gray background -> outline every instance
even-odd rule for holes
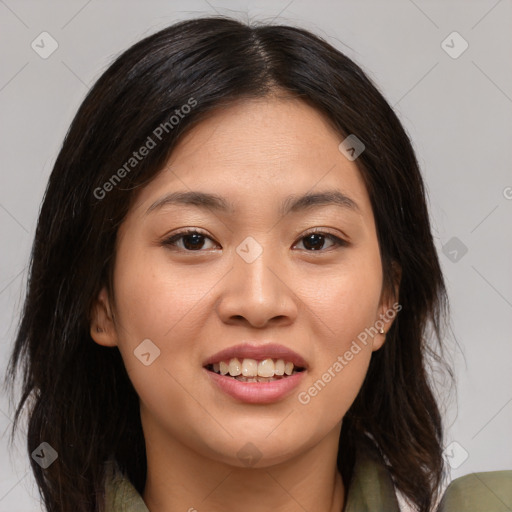
[[[211,1],[30,1],[0,0],[0,104],[1,112],[0,159],[0,368],[3,375],[19,316],[29,254],[43,192],[64,135],[84,95],[116,55],[136,41],[180,19],[217,13],[232,15],[243,20],[279,21],[313,30],[360,64],[378,85],[403,122],[414,143],[428,189],[434,235],[445,275],[452,306],[452,326],[449,356],[455,365],[458,387],[448,400],[447,389],[440,386],[447,427],[446,456],[452,467],[450,479],[475,471],[512,469],[510,434],[512,425],[512,241],[511,237],[512,203],[512,65],[512,4],[511,0],[435,1],[418,0],[382,1]],[[38,494],[29,467],[22,432],[13,451],[8,451],[6,441],[13,413],[5,396],[0,397],[0,512],[40,510]],[[59,43],[56,51],[44,60],[30,45],[45,30]],[[468,49],[456,58],[464,43],[453,32],[457,31],[468,44]]]

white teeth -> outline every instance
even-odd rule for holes
[[[279,359],[275,362],[275,366],[274,371],[275,375],[284,375],[285,368],[285,364],[284,360],[280,359]]]
[[[264,360],[259,362],[257,368],[257,372],[258,376],[263,377],[273,377],[275,372],[274,371],[275,366],[273,360],[271,359],[266,359]]]
[[[219,364],[219,368],[221,376],[222,375],[226,375],[229,371],[229,366],[223,361],[222,360]]]
[[[238,358],[234,358],[229,361],[229,374],[232,376],[237,376],[241,374],[242,372],[242,367],[240,362]]]
[[[243,359],[242,366],[242,372],[243,376],[248,377],[256,377],[258,374],[258,364],[256,360],[252,359],[246,359]]]
[[[237,358],[233,358],[228,361],[221,361],[212,365],[214,372],[223,375],[229,375],[233,377],[237,377],[244,382],[258,382],[261,376],[262,382],[266,382],[270,378],[276,376],[280,377],[285,375],[289,376],[297,372],[292,362],[287,362],[282,359],[273,360],[269,358],[259,361],[250,358],[246,358],[241,361]]]

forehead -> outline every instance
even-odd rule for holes
[[[261,207],[271,203],[273,198],[279,198],[280,204],[291,195],[297,196],[328,189],[338,190],[356,203],[362,211],[371,208],[362,176],[355,163],[349,160],[337,149],[344,136],[336,132],[324,116],[306,103],[297,99],[272,97],[239,101],[216,110],[182,137],[162,171],[140,193],[136,204],[146,210],[165,193],[197,190],[206,191],[229,198],[232,206],[243,206],[252,202]]]

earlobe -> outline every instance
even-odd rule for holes
[[[392,277],[393,287],[392,291],[388,290],[383,290],[380,307],[381,307],[380,317],[376,322],[376,326],[378,333],[374,336],[372,346],[372,351],[379,350],[384,344],[386,340],[386,336],[392,325],[401,307],[398,302],[399,291],[402,271],[400,266],[396,261],[392,261]]]
[[[91,309],[90,335],[95,342],[103,346],[113,347],[117,345],[117,334],[110,305],[107,291],[105,287],[103,287],[100,292]]]
[[[378,334],[375,335],[373,339],[372,346],[372,352],[378,350],[384,345],[386,336],[386,328],[384,327],[380,329],[379,328]]]
[[[388,331],[390,330],[393,323],[398,312],[401,308],[397,309],[397,302],[392,303],[391,300],[385,300],[381,305],[379,317],[374,324],[377,331],[373,338],[372,347],[372,351],[379,350],[384,345]],[[390,299],[396,297],[388,294],[386,297]]]

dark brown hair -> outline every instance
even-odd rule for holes
[[[430,228],[425,188],[410,140],[389,104],[359,66],[325,41],[307,31],[289,26],[249,25],[224,17],[208,17],[179,22],[142,40],[120,55],[98,80],[81,105],[69,129],[50,176],[39,218],[32,252],[27,293],[6,380],[12,388],[20,367],[23,371],[22,392],[16,407],[13,435],[25,402],[30,405],[27,446],[29,454],[44,440],[60,454],[57,461],[45,470],[30,458],[31,467],[48,511],[72,510],[78,512],[101,510],[105,461],[115,459],[141,494],[146,482],[146,456],[137,395],[127,375],[118,348],[105,348],[93,342],[89,334],[91,304],[104,284],[111,291],[116,233],[136,195],[162,168],[180,137],[221,105],[246,98],[263,97],[280,90],[300,98],[325,115],[342,138],[354,133],[366,146],[356,163],[365,181],[375,217],[385,283],[389,290],[396,282],[395,265],[401,267],[399,298],[402,309],[389,331],[383,348],[373,354],[363,387],[343,421],[337,461],[346,486],[350,480],[356,449],[369,441],[381,452],[396,486],[423,512],[430,510],[437,494],[443,472],[441,417],[429,377],[428,361],[441,362],[443,321],[449,311],[446,291]],[[159,143],[104,194],[99,191],[156,129],[164,122],[173,127],[163,131]],[[196,104],[176,125],[168,122],[172,115],[193,98]]]

